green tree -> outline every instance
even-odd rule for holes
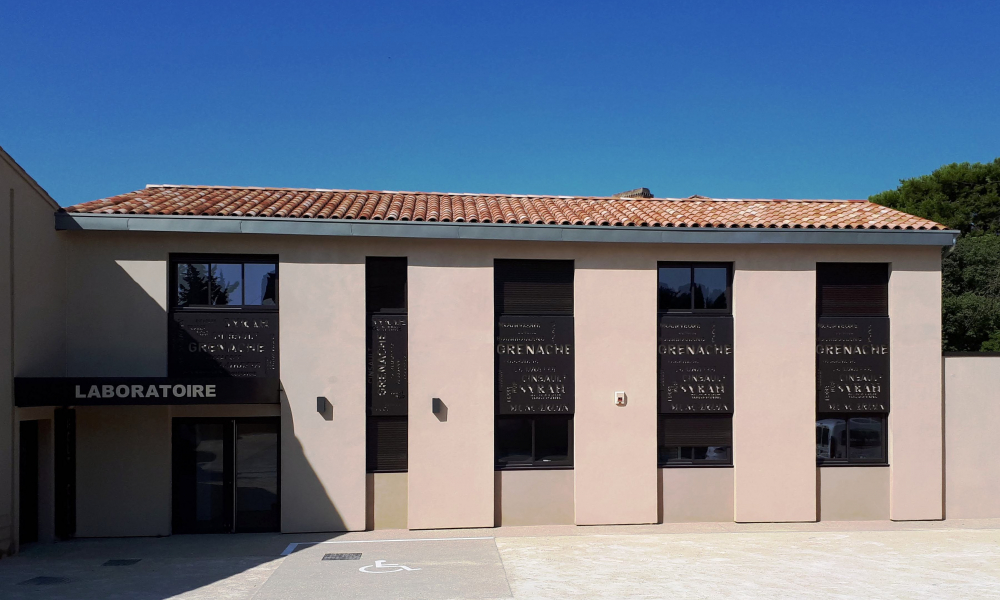
[[[1000,351],[1000,157],[989,163],[957,163],[944,166],[927,175],[901,181],[899,188],[874,195],[868,199],[873,202],[936,221],[961,232],[955,247],[944,250],[942,269],[943,349],[947,351]]]
[[[961,232],[963,236],[987,233],[1000,235],[1000,157],[989,163],[955,163],[941,167],[929,175],[903,180],[897,189],[885,191],[870,197],[870,201],[905,212],[933,220]]]

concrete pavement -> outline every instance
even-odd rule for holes
[[[341,534],[255,534],[92,540],[33,545],[16,557],[0,560],[0,597],[12,599],[208,599],[420,598],[424,599],[705,598],[1000,598],[1000,520],[912,523],[872,522],[858,523],[834,522],[798,524],[709,524],[596,527],[561,526],[439,531],[384,531]],[[109,560],[140,559],[133,564],[105,566]]]

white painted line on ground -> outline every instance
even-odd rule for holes
[[[462,537],[440,538],[423,538],[397,539],[355,540],[332,540],[316,542],[294,542],[289,544],[280,556],[287,556],[294,552],[298,546],[311,546],[321,544],[348,544],[369,543],[392,542],[419,542],[442,541],[479,540],[495,539],[491,536],[485,536],[481,537]]]

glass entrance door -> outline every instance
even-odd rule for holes
[[[244,532],[279,531],[279,484],[278,471],[279,467],[278,420],[267,422],[236,422],[236,472],[235,477],[236,489],[235,531]]]
[[[278,418],[256,418],[236,419],[230,418],[198,419],[174,418],[173,435],[173,532],[178,533],[212,533],[279,530],[278,461]]]

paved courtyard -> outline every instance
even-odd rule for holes
[[[549,527],[419,532],[387,531],[341,534],[176,536],[167,538],[85,540],[30,546],[20,556],[0,560],[0,599],[206,599],[303,600],[324,598],[406,599],[723,598],[1000,598],[1000,520],[935,523],[836,523],[769,525],[709,524],[618,527]]]

